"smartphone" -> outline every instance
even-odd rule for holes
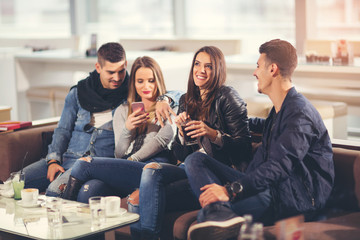
[[[142,102],[133,102],[131,105],[133,113],[134,112],[138,110],[138,109],[142,109],[143,112],[145,112],[145,110],[144,103]]]
[[[54,180],[55,180],[60,177],[63,173],[64,172],[58,171],[55,175]]]

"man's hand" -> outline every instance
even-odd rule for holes
[[[156,117],[162,127],[164,127],[164,123],[167,119],[172,125],[171,115],[177,116],[176,115],[176,114],[172,109],[169,104],[167,100],[162,100],[164,101],[158,101],[156,104],[156,110],[155,108]]]
[[[149,118],[148,116],[149,114],[145,112],[144,113],[142,109],[137,109],[137,110],[130,114],[127,119],[125,123],[126,128],[130,131],[146,123]]]
[[[199,196],[199,200],[200,204],[202,207],[208,206],[206,205],[219,201],[230,201],[230,199],[228,195],[228,193],[225,187],[214,183],[212,184],[208,184],[199,189],[204,192]]]
[[[47,177],[51,183],[53,180],[54,182],[55,176],[58,172],[62,173],[65,172],[64,168],[58,164],[57,163],[53,163],[55,164],[51,164],[48,168]],[[51,162],[50,160],[49,164]]]

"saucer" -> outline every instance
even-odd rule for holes
[[[126,213],[128,211],[124,208],[120,208],[119,212],[115,214],[113,214],[110,216],[105,216],[110,218],[114,217],[118,217]]]
[[[42,202],[43,201],[37,201],[36,203],[32,204],[25,204],[21,201],[23,200],[20,200],[16,202],[19,206],[26,208],[30,208],[39,207]]]

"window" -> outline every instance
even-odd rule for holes
[[[70,37],[69,1],[59,0],[30,0],[32,1],[24,0],[0,0],[0,33],[2,37],[13,38],[35,38],[50,37],[54,38],[59,37]]]
[[[334,40],[340,38],[354,40],[359,40],[360,26],[360,0],[316,0],[317,27],[316,36],[311,37],[315,38]]]
[[[253,52],[262,43],[268,40],[276,38],[286,39],[294,44],[295,39],[295,5],[294,1],[287,1],[279,0],[265,1],[259,0],[247,1],[229,0],[225,1],[211,0],[204,1],[200,0],[187,0],[185,5],[187,34],[188,36],[217,38],[238,38],[244,41],[243,43],[242,52],[248,51]]]
[[[173,33],[172,8],[172,1],[166,0],[153,0],[141,1],[119,0],[108,0],[106,1],[87,1],[87,9],[86,34],[97,33],[99,36],[104,35],[111,36],[117,39],[125,36],[138,37],[171,36]],[[89,10],[95,8],[95,11],[89,11]],[[93,12],[95,16],[92,16]]]

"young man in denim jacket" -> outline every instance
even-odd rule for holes
[[[96,69],[85,79],[78,82],[70,91],[66,98],[64,108],[60,120],[52,138],[52,142],[48,148],[48,153],[45,159],[40,160],[24,168],[25,176],[25,188],[38,188],[40,192],[46,191],[46,195],[51,196],[58,196],[62,193],[70,175],[69,170],[78,158],[89,155],[99,157],[114,157],[114,136],[112,124],[112,116],[113,110],[127,99],[128,89],[128,82],[129,76],[126,70],[127,65],[126,54],[124,48],[119,43],[111,42],[105,44],[100,47],[97,54],[98,58],[95,65]],[[158,101],[156,113],[159,121],[166,120],[169,114],[174,114],[171,109],[166,98],[163,98]],[[175,92],[172,99],[178,100],[180,93]],[[172,101],[173,106],[176,103]]]
[[[277,39],[265,43],[259,48],[260,55],[254,75],[258,81],[258,92],[268,95],[274,106],[266,120],[256,118],[250,120],[250,131],[263,133],[262,143],[257,150],[245,173],[239,172],[214,160],[207,156],[199,153],[196,161],[186,161],[185,166],[190,184],[202,207],[198,215],[198,224],[191,227],[188,233],[191,240],[202,239],[224,239],[236,237],[243,219],[239,216],[246,214],[251,214],[254,220],[269,224],[277,220],[300,214],[304,214],[306,220],[312,219],[318,210],[324,207],[332,189],[334,178],[334,172],[332,148],[329,136],[320,115],[310,102],[292,86],[291,76],[297,65],[296,49],[288,42]]]

